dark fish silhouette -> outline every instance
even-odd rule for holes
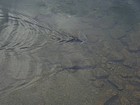
[[[39,57],[32,55],[32,52],[38,50],[47,44],[48,41],[53,41],[58,43],[67,43],[78,42],[82,42],[81,40],[66,33],[57,31],[50,28],[41,26],[38,22],[31,18],[22,14],[16,12],[10,11],[7,9],[0,8],[0,94],[12,92],[13,90],[30,85],[35,81],[38,80],[42,70],[42,65],[39,60]]]

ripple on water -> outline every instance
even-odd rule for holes
[[[59,32],[51,30],[50,28],[46,28],[39,25],[38,25],[37,21],[34,20],[27,16],[25,16],[19,13],[11,12],[8,10],[4,9],[0,9],[0,95],[4,93],[9,93],[16,89],[24,87],[30,85],[35,81],[38,80],[42,70],[42,65],[40,61],[39,57],[38,57],[32,54],[37,51],[44,46],[47,42],[52,40],[56,42],[60,42],[60,43],[65,41],[66,38],[66,42],[70,42],[67,40],[72,40],[72,37],[62,36]]]

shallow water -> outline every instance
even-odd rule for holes
[[[0,12],[0,105],[75,105],[140,105],[140,47],[139,38],[140,40],[139,30],[140,15],[139,11],[140,9],[138,0],[129,0],[123,1],[117,0],[109,0],[105,1],[101,0],[46,0],[14,0],[10,1],[6,0],[1,0],[0,3],[1,7]]]

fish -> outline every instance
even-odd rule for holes
[[[65,32],[57,30],[55,30],[50,27],[45,27],[39,24],[39,22],[31,17],[24,14],[19,13],[15,11],[12,11],[8,9],[0,7],[0,97],[7,93],[11,93],[13,91],[22,87],[24,87],[28,84],[32,84],[34,82],[38,80],[42,72],[42,65],[44,65],[40,62],[40,58],[32,54],[37,51],[38,51],[51,41],[52,43],[55,42],[56,44],[75,43],[81,43],[82,41],[81,39]]]

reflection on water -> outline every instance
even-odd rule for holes
[[[29,0],[21,1],[17,0],[7,1],[0,1],[1,6],[0,13],[0,104],[5,105],[17,105],[21,104],[30,105],[91,105],[140,105],[140,45],[139,41],[140,37],[139,32],[139,16],[140,18],[139,10],[140,10],[138,1],[136,0],[117,1],[113,0],[101,1],[103,0],[89,0],[85,1],[81,0]]]

